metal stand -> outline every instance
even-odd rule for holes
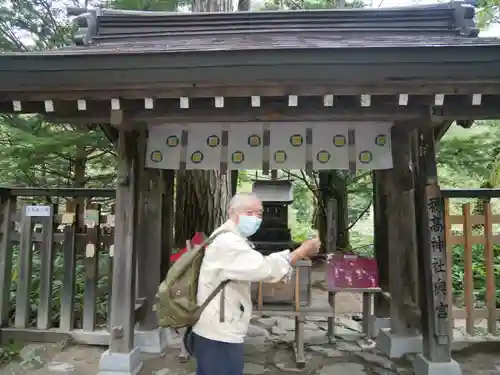
[[[304,317],[296,316],[295,319],[295,334],[294,351],[296,364],[297,368],[301,369],[305,367],[306,361],[304,351]]]
[[[372,333],[370,317],[372,309],[373,294],[381,292],[381,288],[375,287],[377,288],[337,288],[328,291],[328,301],[331,308],[331,313],[328,317],[328,338],[330,343],[332,344],[336,341],[334,329],[335,327],[335,298],[336,294],[341,292],[346,293],[363,293],[363,301],[362,305],[363,319],[363,333],[368,341],[372,338]]]

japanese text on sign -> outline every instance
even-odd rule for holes
[[[33,205],[31,206],[26,206],[25,209],[25,215],[29,217],[49,217],[51,214],[51,206]]]
[[[440,336],[446,336],[448,328],[449,308],[447,300],[447,283],[446,285],[447,274],[445,252],[445,243],[444,230],[445,230],[444,221],[443,202],[440,196],[430,196],[427,202],[428,220],[429,236],[431,255],[431,262],[430,264],[432,277],[433,297],[433,305],[435,320],[436,334]]]

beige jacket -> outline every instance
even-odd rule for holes
[[[212,340],[233,343],[242,343],[247,332],[252,313],[252,306],[250,288],[252,282],[260,281],[269,282],[278,282],[292,271],[287,254],[288,250],[270,255],[265,257],[253,248],[250,242],[241,236],[238,232],[233,221],[228,221],[218,229],[228,229],[232,232],[222,233],[207,247],[200,271],[198,286],[198,304],[203,303],[211,292],[224,280],[232,280],[207,306],[193,330],[196,334]],[[221,295],[224,295],[223,320],[221,323]]]

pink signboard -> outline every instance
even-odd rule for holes
[[[334,254],[328,259],[327,266],[327,284],[329,289],[356,288],[370,288],[379,287],[378,270],[376,260],[372,258],[362,257],[355,254]]]

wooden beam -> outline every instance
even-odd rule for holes
[[[118,141],[118,130],[109,124],[104,123],[106,124],[99,124],[100,129],[102,130],[106,137],[111,143],[116,144]]]
[[[11,188],[6,188],[11,196],[26,197],[86,197],[93,198],[97,197],[106,198],[115,198],[115,189],[105,188],[34,188],[13,187]]]
[[[448,362],[451,358],[451,346],[450,317],[446,287],[447,273],[452,271],[447,270],[443,199],[438,185],[434,136],[431,129],[423,129],[413,135],[413,169],[415,173],[415,205],[416,209],[419,270],[420,303],[422,314],[422,326],[424,345],[424,354],[427,359],[434,362]]]
[[[157,289],[160,282],[160,274],[162,251],[162,238],[161,238],[163,219],[162,213],[163,197],[161,174],[161,170],[149,169],[144,167],[145,163],[144,159],[147,135],[144,131],[138,139],[139,145],[139,172],[138,183],[139,187],[138,228],[137,242],[138,250],[138,297],[145,298],[144,314],[139,322],[139,329],[144,330],[151,330],[157,328],[156,313],[151,309]]]
[[[456,188],[451,189],[442,189],[441,192],[444,197],[449,198],[500,198],[500,189],[496,188],[480,188],[474,189]]]
[[[2,236],[0,242],[0,319],[0,325],[3,327],[8,326],[11,312],[11,297],[12,273],[14,246],[11,236],[14,227],[14,223],[12,219],[12,215],[16,210],[16,197],[8,195],[6,195],[0,198],[0,206],[2,211],[1,228]]]
[[[237,193],[238,183],[239,170],[231,170],[230,173],[230,177],[231,195],[233,196]]]
[[[80,87],[76,90],[70,87],[57,90],[51,90],[46,87],[40,87],[36,90],[23,90],[0,92],[0,102],[15,100],[27,101],[62,100],[78,100],[84,98],[91,98],[97,100],[107,100],[118,97],[132,99],[155,98],[159,99],[184,97],[197,98],[221,96],[228,97],[275,96],[285,96],[291,93],[301,96],[322,96],[331,94],[340,95],[360,95],[365,92],[374,95],[397,95],[402,93],[412,95],[433,95],[438,92],[447,95],[472,95],[478,93],[485,95],[500,95],[500,82],[493,82],[489,80],[477,80],[463,81],[459,83],[447,81],[433,80],[431,84],[425,84],[421,81],[381,82],[351,82],[347,84],[332,81],[311,79],[306,82],[288,81],[283,80],[277,81],[270,80],[230,82],[226,80],[223,84],[216,84],[208,82],[197,82],[194,88],[192,81],[184,84],[173,82],[150,82],[142,85],[136,84],[131,86],[109,87],[102,87],[98,89],[87,89]]]
[[[446,133],[450,127],[452,125],[453,121],[444,121],[439,124],[440,125],[435,126],[434,133],[434,139],[437,141],[441,140],[441,139]]]
[[[163,279],[166,275],[170,266],[170,257],[172,253],[174,240],[174,236],[173,232],[174,228],[174,212],[175,206],[174,197],[176,172],[172,170],[163,170],[161,172],[162,184],[161,189],[163,193],[162,204],[161,208],[162,224],[161,240],[162,242],[161,246],[162,250],[161,263],[161,279]]]
[[[250,97],[217,97],[193,98],[185,97],[164,99],[158,98],[95,100],[51,100],[50,113],[44,101],[28,101],[0,102],[0,113],[43,113],[50,121],[89,124],[110,124],[110,113],[120,113],[111,123],[122,130],[144,128],[148,125],[161,124],[167,120],[176,122],[239,121],[243,122],[256,121],[369,121],[408,120],[430,115],[435,122],[443,122],[449,120],[470,121],[476,119],[494,119],[500,117],[500,96],[481,96],[481,102],[475,101],[471,95],[447,95],[443,94],[429,95],[374,95],[370,94],[356,95],[336,95],[330,94],[322,96],[299,96],[295,95]],[[123,118],[128,120],[122,123]]]
[[[136,130],[143,129],[146,122],[160,124],[166,121],[182,123],[211,122],[240,122],[263,121],[308,121],[312,122],[333,121],[394,121],[413,120],[420,117],[425,113],[432,112],[432,107],[424,108],[404,108],[392,106],[382,106],[380,107],[367,107],[361,108],[355,107],[333,110],[322,109],[312,110],[304,110],[300,108],[294,108],[281,112],[276,112],[260,110],[244,110],[240,111],[228,110],[206,110],[188,111],[184,113],[152,111],[144,111],[123,115],[137,124],[129,128]],[[493,108],[487,107],[480,108],[466,107],[454,107],[438,115],[432,116],[432,122],[439,123],[445,121],[456,121],[493,120],[500,118],[500,107]],[[76,114],[64,115],[51,114],[46,116],[48,120],[58,123],[73,123],[77,124],[98,123],[109,123],[109,116],[104,116],[97,113],[90,113],[86,115]],[[122,128],[121,124],[115,126]]]
[[[412,326],[412,316],[408,316],[406,311],[401,308],[406,304],[417,304],[417,291],[415,286],[418,282],[418,272],[416,271],[417,253],[415,238],[415,210],[413,198],[413,175],[410,168],[411,152],[410,133],[402,126],[392,127],[391,136],[392,154],[394,165],[392,169],[385,171],[385,190],[387,197],[388,245],[388,259],[390,259],[389,274],[389,288],[391,295],[391,332],[396,335],[404,335],[416,333],[418,327]]]
[[[385,105],[364,107],[354,104],[334,107],[310,106],[285,107],[280,105],[270,106],[253,107],[246,105],[238,105],[233,107],[215,108],[193,108],[182,110],[173,108],[169,110],[162,106],[155,110],[148,111],[140,109],[124,112],[124,118],[136,123],[134,129],[143,127],[145,122],[151,125],[166,123],[164,121],[181,123],[224,122],[278,121],[391,121],[395,119],[415,119],[429,112],[429,108],[420,106],[410,107],[399,107],[395,105]],[[47,115],[47,119],[57,122],[84,123],[94,123],[109,122],[109,116],[97,110],[89,113],[54,113]]]
[[[116,217],[115,230],[113,270],[111,308],[111,334],[110,351],[116,353],[129,353],[134,347],[135,306],[136,254],[137,248],[136,244],[137,228],[136,224],[137,198],[137,172],[138,168],[137,151],[137,133],[120,131],[117,150],[118,166],[118,171],[116,197]]]
[[[374,219],[374,246],[375,258],[377,262],[379,277],[379,284],[383,291],[390,292],[389,281],[390,263],[388,238],[387,197],[385,193],[385,177],[388,171],[381,170],[372,172],[373,201]],[[390,302],[381,294],[375,294],[374,299],[374,313],[377,318],[385,318],[390,317]]]

